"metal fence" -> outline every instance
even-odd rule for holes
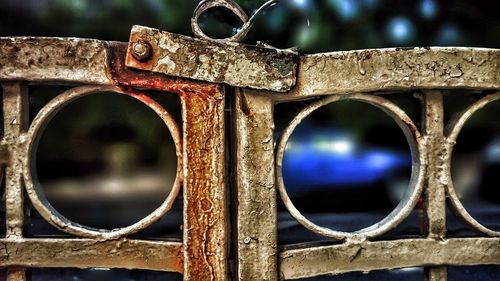
[[[6,216],[6,236],[0,239],[0,267],[8,267],[8,281],[26,280],[25,269],[32,267],[125,268],[180,272],[186,280],[288,280],[330,274],[410,267],[427,267],[428,280],[446,280],[446,266],[500,264],[500,233],[478,223],[465,209],[455,191],[450,174],[450,159],[457,136],[464,124],[478,109],[500,98],[500,50],[469,48],[424,48],[364,50],[300,56],[278,50],[175,37],[147,29],[136,28],[129,44],[83,39],[39,38],[0,38],[0,77],[3,90],[4,132],[0,146],[5,176]],[[60,108],[83,95],[111,91],[134,97],[156,112],[168,128],[176,146],[177,176],[171,192],[159,208],[133,225],[115,230],[93,229],[68,220],[54,209],[45,197],[36,177],[33,155],[41,130]],[[406,194],[397,207],[384,219],[370,227],[353,232],[343,232],[317,225],[302,214],[289,198],[282,176],[282,161],[287,140],[300,122],[316,109],[341,100],[356,100],[375,106],[393,118],[404,133],[410,146],[413,164],[411,178]],[[181,190],[183,195],[183,239],[177,242],[130,239],[129,235],[146,228],[167,213]],[[277,247],[277,205],[281,199],[288,211],[298,222],[312,232],[339,243],[320,246],[312,244]],[[443,119],[443,89],[476,89],[490,92],[448,124]],[[421,237],[390,240],[376,239],[403,221],[415,207],[419,198],[423,198],[427,233]],[[74,238],[29,238],[23,236],[24,200],[30,200],[43,219]],[[58,95],[40,111],[32,122],[28,122],[28,88],[29,84],[72,85],[76,87]],[[315,99],[297,114],[279,139],[275,139],[273,110],[277,103],[291,103],[308,99]],[[387,91],[414,92],[421,100],[422,126],[418,126],[401,108],[382,94]],[[460,217],[484,236],[452,238],[446,235],[446,209],[447,198]],[[152,99],[145,90],[156,90],[180,95],[182,106],[182,125],[177,123],[163,107]],[[137,56],[130,56],[139,35],[152,48],[149,61]],[[229,105],[232,109],[231,119],[224,112]],[[168,76],[157,72],[175,73],[180,77]],[[189,78],[201,79],[210,82],[200,82]]]

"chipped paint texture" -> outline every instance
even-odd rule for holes
[[[55,80],[81,83],[106,84],[109,82],[106,75],[106,67],[105,60],[106,50],[103,42],[98,40],[70,38],[44,38],[22,37],[12,37],[10,38],[0,38],[0,79],[15,79],[31,81],[50,80]]]
[[[182,242],[149,241],[128,239],[124,238],[111,241],[100,242],[90,239],[75,239],[25,238],[16,240],[8,239],[0,239],[0,266],[52,267],[101,267],[158,270],[163,271],[183,272]]]
[[[234,86],[255,88],[281,92],[289,90],[295,83],[298,55],[289,51],[258,47],[229,42],[225,43],[198,39],[140,26],[134,26],[131,33],[129,51],[126,60],[127,66],[150,71],[163,73],[169,75],[195,79],[209,82],[224,83]],[[147,41],[152,46],[153,54],[151,60],[146,62],[138,62],[131,54],[132,44],[138,40]]]
[[[353,93],[363,91],[391,90],[416,88],[465,88],[488,89],[497,87],[500,82],[500,51],[495,49],[469,48],[448,48],[435,47],[431,48],[413,48],[379,49],[326,53],[301,56],[296,87],[290,92],[284,94],[288,97],[304,97],[318,95],[341,93]]]
[[[274,163],[274,141],[273,100],[267,95],[252,95],[246,94],[244,89],[237,90],[234,110],[235,114],[236,146],[236,155],[237,213],[237,254],[238,262],[237,280],[277,280],[277,231],[276,227],[277,215],[277,200],[275,184]]]
[[[327,274],[338,274],[355,271],[367,272],[378,269],[389,269],[427,265],[461,265],[500,264],[500,238],[456,238],[447,240],[423,239],[406,239],[385,241],[354,243],[298,249],[283,250],[280,254],[280,275],[282,280],[296,279]]]

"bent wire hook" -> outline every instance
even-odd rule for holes
[[[277,0],[270,0],[263,4],[250,18],[234,0],[202,0],[195,9],[191,21],[192,31],[196,37],[211,40],[226,42],[238,42],[242,40],[246,35],[250,29],[257,15],[258,15],[266,9],[272,6],[277,3]],[[218,39],[207,36],[201,29],[198,22],[199,16],[209,9],[214,7],[223,7],[228,9],[236,15],[243,23],[242,27],[238,31],[237,33],[230,37],[222,38]]]

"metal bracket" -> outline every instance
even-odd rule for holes
[[[142,70],[162,73],[167,75],[187,78],[216,83],[223,83],[233,86],[267,90],[279,92],[289,91],[295,84],[299,55],[292,51],[260,47],[231,42],[221,42],[194,38],[162,31],[156,29],[140,26],[132,26],[126,58],[126,66]]]

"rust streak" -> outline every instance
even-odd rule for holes
[[[225,158],[224,151],[224,94],[222,86],[217,86],[218,90],[214,92],[202,87],[195,92],[183,94],[184,146],[184,236],[185,258],[185,280],[227,280],[227,248],[228,243],[226,194],[224,162]]]
[[[107,42],[107,53],[108,75],[112,82],[115,86],[124,87],[144,88],[144,89],[170,92],[182,95],[190,93],[201,93],[211,95],[215,95],[219,86],[216,84],[205,83],[183,78],[172,77],[162,74],[154,73],[147,71],[136,70],[125,66],[125,59],[127,48],[127,43],[117,42]]]

